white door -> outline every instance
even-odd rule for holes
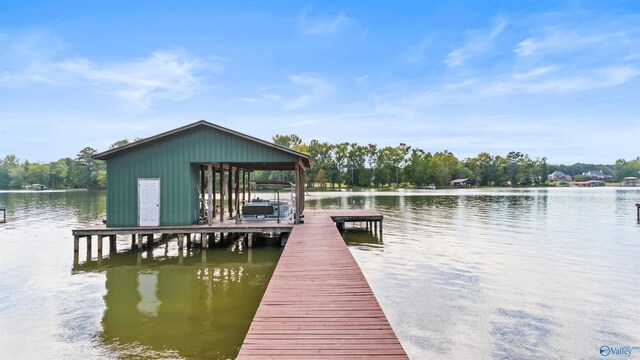
[[[138,179],[138,202],[139,226],[160,226],[159,216],[160,218],[160,179]]]

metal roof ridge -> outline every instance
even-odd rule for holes
[[[132,148],[164,138],[202,125],[239,137],[274,148],[277,150],[284,151],[309,160],[309,155],[260,139],[252,136],[211,123],[202,119],[193,123],[146,138],[112,149],[98,153],[92,156],[92,159],[101,160],[105,160],[112,156],[113,154],[128,150]]]

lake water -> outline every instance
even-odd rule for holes
[[[307,208],[362,208],[378,210],[385,215],[383,241],[353,227],[344,236],[406,350],[412,359],[484,359],[601,358],[600,347],[638,346],[631,358],[640,357],[640,225],[636,220],[635,203],[640,203],[640,188],[555,188],[547,189],[526,189],[311,193],[307,198]],[[175,240],[162,241],[153,251],[129,252],[132,243],[128,237],[118,237],[118,255],[109,255],[106,241],[104,258],[88,257],[82,242],[78,263],[74,263],[71,229],[101,222],[104,217],[105,201],[103,192],[0,193],[0,203],[8,205],[8,222],[0,225],[0,357],[9,359],[30,358],[111,358],[184,359],[227,358],[235,356],[281,253],[277,241],[249,250],[231,246],[203,251],[194,249],[179,257]]]

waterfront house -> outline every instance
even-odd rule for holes
[[[610,182],[614,180],[613,176],[611,175],[604,174],[602,170],[593,170],[591,171],[583,172],[582,175],[590,177],[593,180],[598,180]]]
[[[457,187],[469,187],[475,184],[475,181],[472,179],[456,179],[450,182],[451,187],[452,186]]]
[[[94,155],[94,159],[106,161],[107,173],[107,206],[106,227],[179,226],[195,224],[204,216],[210,224],[218,213],[220,221],[237,216],[240,207],[238,200],[248,187],[252,172],[256,170],[283,170],[295,172],[296,222],[300,221],[304,208],[304,169],[310,167],[309,157],[305,154],[201,120],[197,122]],[[216,184],[219,194],[219,211],[216,207]]]
[[[549,174],[548,179],[548,181],[552,182],[557,181],[572,181],[572,177],[571,176],[566,174],[561,171],[554,171],[553,173]]]

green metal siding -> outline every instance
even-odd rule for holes
[[[137,179],[142,178],[159,178],[161,189],[160,216],[160,225],[164,226],[193,224],[198,218],[199,204],[198,200],[199,168],[197,163],[258,162],[297,162],[298,156],[237,136],[222,132],[206,126],[199,126],[147,144],[132,148],[107,159],[107,227],[138,226],[138,208]]]

